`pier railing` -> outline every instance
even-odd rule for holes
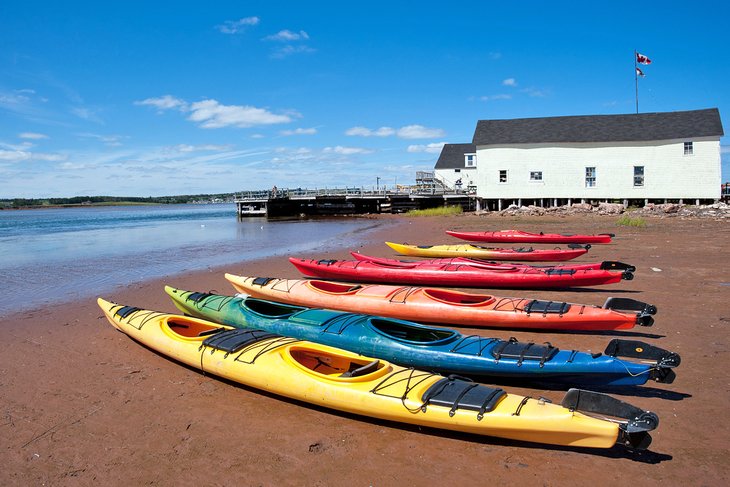
[[[345,196],[366,198],[371,197],[405,196],[414,195],[467,195],[471,193],[471,189],[454,189],[434,187],[426,188],[415,186],[403,186],[399,185],[395,188],[383,188],[369,189],[360,187],[330,188],[285,188],[281,189],[241,191],[235,195],[235,202],[256,201],[266,201],[272,199],[283,198],[296,199],[305,198]]]

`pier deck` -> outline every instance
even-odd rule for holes
[[[465,191],[433,190],[404,189],[388,190],[366,190],[359,188],[321,189],[298,189],[279,189],[268,191],[252,191],[239,194],[235,200],[239,217],[257,216],[278,217],[361,214],[370,213],[397,213],[415,209],[425,209],[448,205],[461,205],[467,212],[476,209],[476,196]]]

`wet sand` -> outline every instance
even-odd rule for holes
[[[636,338],[682,354],[676,382],[610,391],[617,397],[658,414],[661,421],[650,450],[638,453],[618,447],[608,450],[558,448],[405,426],[343,414],[287,400],[211,377],[168,360],[135,343],[109,326],[93,299],[21,313],[2,319],[0,334],[4,348],[0,357],[0,450],[3,454],[1,485],[397,485],[506,483],[514,485],[657,484],[724,485],[730,478],[730,427],[726,418],[730,396],[730,334],[730,225],[724,221],[647,218],[645,228],[620,227],[612,216],[533,217],[463,216],[444,218],[378,217],[398,224],[366,234],[356,250],[379,256],[394,257],[384,240],[422,244],[457,243],[443,230],[491,230],[517,228],[532,231],[618,234],[612,245],[595,245],[581,261],[620,260],[637,266],[636,279],[583,291],[482,290],[501,296],[527,296],[601,305],[608,296],[629,297],[657,305],[656,325],[619,333],[588,334],[523,332],[458,328],[464,332],[539,342],[549,341],[560,348],[601,351],[613,337]],[[300,277],[283,255],[274,258],[141,283],[133,283],[105,297],[116,302],[174,313],[175,309],[162,290],[164,283],[190,290],[234,293],[222,273],[285,277]],[[506,390],[560,401],[564,391],[503,385]],[[334,251],[299,256],[315,258],[347,258],[349,247]]]

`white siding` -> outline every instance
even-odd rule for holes
[[[478,197],[489,199],[526,198],[647,199],[716,199],[720,197],[721,170],[719,137],[650,142],[562,144],[525,144],[513,146],[477,146],[478,169],[475,180]],[[585,187],[585,167],[596,167],[596,187]],[[634,166],[644,166],[644,187],[634,187]],[[693,141],[693,155],[684,156],[684,141]],[[542,171],[543,181],[530,181],[530,171]],[[508,170],[507,183],[499,183],[499,170]]]

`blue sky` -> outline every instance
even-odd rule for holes
[[[726,29],[730,8],[725,2],[616,2],[312,2],[72,2],[24,2],[3,2],[0,12],[0,198],[93,195],[144,196],[228,192],[266,188],[363,186],[413,184],[417,170],[432,170],[443,143],[470,142],[478,119],[631,113],[635,111],[633,51],[637,50],[652,59],[639,82],[639,110],[645,112],[718,108],[727,130],[730,111],[730,67]],[[730,138],[722,138],[723,181],[730,180]]]

